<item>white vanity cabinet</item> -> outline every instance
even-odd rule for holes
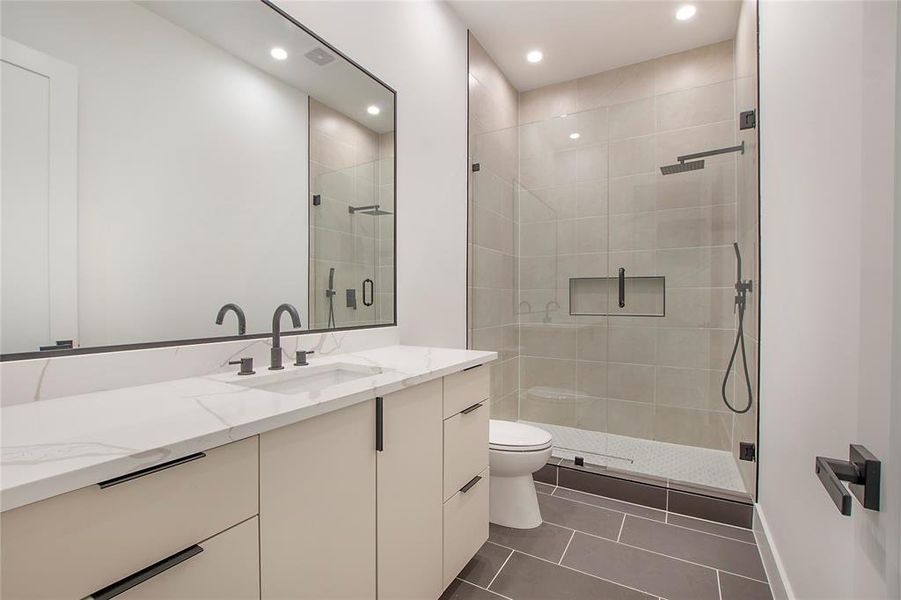
[[[435,600],[484,543],[488,534],[488,367],[481,367],[439,378],[202,452],[132,472],[120,477],[1,513],[0,595],[6,600],[85,598],[136,600],[264,599]]]
[[[378,529],[378,600],[423,599],[437,599],[443,591],[442,562],[443,547],[442,502],[442,379],[437,379],[385,396],[382,403],[383,409],[382,448],[378,453],[377,499]]]
[[[328,598],[367,599],[376,597],[376,495],[375,400],[370,400],[260,435],[261,581],[262,598],[275,600],[287,598],[317,600]]]
[[[144,473],[138,473],[84,488],[5,512],[0,515],[0,575],[0,596],[8,600],[84,598],[122,580],[128,580],[144,569],[180,553],[254,517],[258,512],[258,446],[256,436],[188,457],[189,461],[169,463]],[[196,556],[179,565],[179,572],[187,573],[197,564],[211,562],[209,553],[202,561]],[[186,592],[179,597],[186,599],[207,597],[199,575],[190,589],[199,592],[196,596]],[[257,543],[248,537],[236,543],[252,543],[253,547],[232,551],[257,553]],[[215,591],[214,582],[208,582],[207,590]],[[247,561],[256,576],[255,563]]]
[[[490,379],[488,366],[481,366],[445,377],[443,381],[444,411],[443,431],[444,459],[443,506],[443,586],[448,586],[488,538],[489,498],[488,464],[489,456],[489,403]]]

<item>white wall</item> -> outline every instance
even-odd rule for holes
[[[449,8],[441,2],[309,2],[279,1],[279,6],[397,91],[397,233],[398,323],[402,343],[457,347],[465,346],[466,272],[466,112],[467,92],[466,29]]]
[[[894,82],[896,38],[894,2],[788,2],[766,1],[760,5],[760,83],[762,242],[761,279],[760,504],[791,589],[797,598],[882,598],[897,594],[898,560],[898,499],[891,491],[883,494],[883,512],[868,512],[855,501],[852,518],[840,516],[814,473],[814,457],[820,455],[847,459],[849,443],[862,443],[883,460],[887,472],[898,468],[890,451],[890,426],[891,340]]]
[[[213,322],[220,305],[236,301],[248,315],[248,332],[268,332],[273,309],[281,302],[290,302],[307,315],[307,95],[137,5],[129,2],[3,2],[3,35],[78,67],[79,342],[82,347],[235,334],[234,316],[219,328]]]

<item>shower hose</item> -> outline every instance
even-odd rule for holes
[[[728,408],[733,412],[737,414],[743,414],[748,412],[751,408],[753,401],[753,395],[747,361],[745,345],[743,324],[745,309],[745,292],[739,289],[736,299],[736,303],[739,316],[735,342],[732,351],[728,366],[723,380],[721,392],[723,401]],[[730,373],[734,365],[739,345],[740,345],[746,385],[747,391],[747,405],[742,409],[738,409],[730,403],[727,397],[726,388]]]

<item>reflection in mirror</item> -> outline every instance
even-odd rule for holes
[[[2,27],[2,237],[0,351],[6,356],[47,348],[131,345],[232,336],[246,320],[246,335],[264,335],[270,330],[273,309],[286,301],[300,310],[304,330],[394,323],[394,93],[266,3],[246,1],[106,2],[11,0],[0,3]],[[230,303],[238,307],[217,316]]]

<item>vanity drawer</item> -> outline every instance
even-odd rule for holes
[[[132,587],[120,595],[116,596],[117,600],[155,600],[166,599],[193,600],[243,600],[260,598],[258,526],[258,518],[254,517],[205,541],[188,548],[171,559],[175,562],[183,558],[181,562]],[[127,585],[130,578],[126,578],[123,584]],[[109,590],[108,595],[117,591]]]
[[[444,421],[444,499],[450,498],[473,477],[488,466],[489,450],[489,409],[487,400],[467,408]]]
[[[489,472],[487,468],[478,475],[479,479],[465,492],[461,490],[444,503],[444,587],[448,586],[489,537]]]
[[[254,437],[209,450],[203,457],[103,488],[94,485],[0,514],[0,542],[2,546],[0,595],[9,599],[44,598],[81,598],[258,514],[258,437]]]
[[[450,417],[474,404],[488,399],[490,391],[490,366],[482,365],[461,372],[444,377],[444,418]]]

